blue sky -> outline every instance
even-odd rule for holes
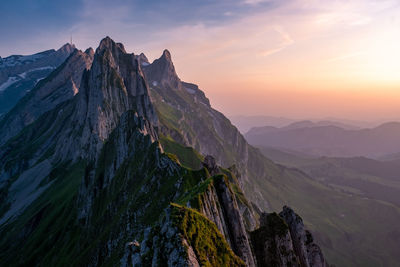
[[[220,1],[200,0],[189,1],[181,0],[159,0],[155,1],[135,0],[117,0],[113,1],[77,0],[62,1],[40,0],[1,0],[0,5],[1,14],[0,19],[0,36],[2,36],[0,44],[0,56],[4,57],[11,54],[23,54],[30,53],[48,48],[56,48],[68,41],[70,34],[78,44],[95,46],[100,38],[109,35],[124,39],[124,36],[131,35],[141,36],[142,41],[152,39],[152,33],[190,24],[219,25],[229,23],[244,16],[253,14],[262,10],[273,8],[277,4],[272,1],[248,0],[224,0]]]

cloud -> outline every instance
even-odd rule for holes
[[[280,44],[275,48],[266,50],[261,52],[260,54],[264,57],[266,57],[279,52],[286,48],[294,43],[294,41],[287,32],[284,31],[281,27],[277,26],[275,26],[274,29],[274,31],[278,33],[280,36],[282,40]]]
[[[335,57],[329,59],[325,62],[331,63],[329,62],[334,62],[341,61],[349,59],[360,56],[360,55],[364,55],[366,53],[364,52],[353,52],[355,53],[351,53]]]
[[[252,5],[256,5],[258,4],[267,2],[271,2],[271,0],[244,0],[243,3],[245,4]]]

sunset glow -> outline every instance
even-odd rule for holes
[[[131,1],[120,1],[119,5],[110,5],[105,1],[84,0],[75,16],[56,29],[50,28],[30,37],[30,42],[16,44],[6,41],[0,43],[0,52],[3,57],[18,49],[20,53],[27,53],[46,48],[51,43],[55,48],[66,42],[71,33],[78,48],[97,47],[96,41],[107,35],[125,44],[128,51],[136,53],[144,52],[151,60],[158,58],[165,47],[170,50],[181,79],[196,83],[204,90],[214,106],[228,114],[256,114],[289,116],[300,118],[309,116],[308,108],[322,116],[335,116],[358,119],[391,119],[400,117],[400,18],[400,3],[394,0],[367,0],[345,1],[300,0],[280,1],[268,0],[248,1],[221,1],[217,4],[180,4],[172,8],[161,3],[141,4]],[[293,103],[282,109],[281,107],[293,99]],[[165,9],[162,16],[155,11]]]

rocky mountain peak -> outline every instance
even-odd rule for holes
[[[91,56],[92,57],[94,57],[94,51],[92,47],[89,47],[89,48],[85,50],[85,53]]]
[[[60,48],[57,50],[58,52],[67,53],[69,54],[73,52],[76,48],[74,44],[67,43],[65,44]]]
[[[150,63],[148,59],[145,55],[146,54],[142,53],[141,54],[137,56],[137,58],[139,62],[141,65],[142,66],[146,66],[150,65]]]
[[[171,54],[168,49],[165,49],[163,52],[162,56],[161,58],[172,63]]]
[[[160,58],[154,60],[152,64],[145,68],[145,72],[147,77],[151,77],[152,81],[149,82],[159,84],[163,84],[168,86],[172,89],[182,88],[181,83],[179,78],[176,73],[175,69],[170,52],[166,48]]]
[[[102,51],[106,49],[108,49],[114,52],[119,51],[123,53],[126,53],[125,49],[123,45],[124,44],[114,42],[109,36],[107,36],[101,40],[99,46],[96,51],[96,53]]]
[[[77,96],[77,104],[75,111],[74,118],[80,126],[82,130],[82,138],[77,145],[78,147],[90,144],[86,154],[83,157],[95,158],[101,148],[104,141],[107,140],[112,131],[119,125],[121,116],[128,111],[135,113],[137,117],[141,117],[145,123],[144,131],[150,135],[152,140],[156,140],[157,136],[153,127],[157,126],[158,120],[149,96],[148,87],[134,54],[130,54],[126,53],[122,45],[115,43],[111,38],[107,37],[101,41],[99,46],[96,50],[91,68],[83,74],[82,83]],[[68,148],[63,148],[63,150],[68,150]],[[71,140],[72,143],[76,141]]]

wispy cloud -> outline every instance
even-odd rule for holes
[[[275,28],[274,26],[274,31],[278,33],[280,36],[282,40],[278,45],[276,48],[269,49],[261,52],[260,54],[264,57],[266,57],[279,52],[286,48],[294,43],[294,41],[287,32],[286,32],[280,27],[276,26]]]
[[[269,2],[271,2],[271,0],[244,0],[243,2],[244,4],[255,5],[262,3]]]
[[[332,62],[336,62],[345,60],[360,56],[365,54],[365,52],[353,52],[355,53],[351,53],[335,57],[329,59],[325,62],[331,63]]]

